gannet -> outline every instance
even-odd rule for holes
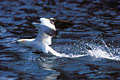
[[[34,50],[32,51],[36,51],[41,52],[46,54],[50,53],[56,56],[57,56],[61,57],[62,55],[51,48],[49,45],[51,45],[51,40],[54,35],[55,35],[56,29],[54,24],[50,19],[44,18],[40,18],[40,22],[42,23],[38,23],[34,22],[32,23],[39,31],[39,32],[36,38],[34,39],[19,39],[18,42],[19,43],[24,45],[28,47],[30,47]]]

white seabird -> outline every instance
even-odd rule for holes
[[[55,24],[54,26],[53,22],[50,21],[52,20],[45,18],[40,18],[40,22],[42,23],[37,23],[33,22],[33,24],[39,31],[39,32],[36,38],[34,39],[22,39],[18,40],[19,43],[24,45],[28,47],[30,47],[34,50],[33,51],[41,52],[46,54],[50,53],[56,56],[62,57],[64,55],[62,54],[61,54],[52,49],[49,45],[51,45],[51,40],[54,35],[56,31]]]

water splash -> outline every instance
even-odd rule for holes
[[[93,43],[95,44],[85,44],[90,48],[87,50],[89,55],[94,57],[97,58],[102,58],[114,60],[118,60],[116,61],[120,60],[120,56],[119,55],[115,55],[114,52],[116,52],[117,49],[112,49],[109,47],[107,45],[105,41],[101,39],[102,45],[98,44],[100,45]],[[111,52],[111,50],[112,50],[112,51]],[[117,51],[117,53],[118,53],[118,52]]]
[[[103,39],[95,39],[97,40],[87,41],[83,40],[85,41],[77,41],[73,43],[75,44],[71,44],[71,43],[67,45],[64,46],[66,47],[62,46],[58,46],[57,50],[58,49],[62,51],[64,47],[65,51],[64,53],[59,53],[59,57],[73,58],[77,58],[87,56],[91,56],[96,58],[98,59],[102,58],[100,59],[108,59],[120,61],[120,56],[119,52],[120,48],[119,50],[114,47],[110,48],[112,47],[109,47]],[[69,53],[70,54],[65,54],[65,53]],[[66,48],[67,46],[67,50]],[[59,50],[58,52],[60,52]],[[71,52],[73,53],[70,53]]]
[[[68,54],[62,53],[58,53],[59,55],[60,56],[56,55],[56,56],[60,57],[73,58],[77,58],[81,57],[88,56],[88,54],[77,54],[79,55],[75,54],[76,55],[72,54]]]
[[[87,56],[89,55],[86,53],[86,49],[84,45],[85,43],[85,41],[77,40],[72,40],[74,41],[65,42],[63,46],[62,44],[60,45],[52,45],[54,46],[54,50],[60,53],[54,54],[59,57],[73,58],[77,58]]]

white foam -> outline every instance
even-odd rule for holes
[[[101,58],[115,60],[120,60],[120,57],[113,54],[110,50],[106,50],[105,48],[107,47],[105,45],[104,47],[100,46],[102,47],[98,46],[92,45],[91,50],[88,50],[88,54],[91,56],[95,57],[96,58]],[[109,49],[108,47],[107,49]]]

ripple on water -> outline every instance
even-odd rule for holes
[[[0,54],[0,61],[8,61],[13,60],[15,59],[10,56],[3,55],[1,56]]]
[[[16,76],[19,76],[15,73],[11,71],[0,71],[0,79],[3,80],[15,80],[19,78]]]
[[[56,79],[65,80],[72,80],[85,79],[103,79],[101,80],[108,79],[114,79],[112,80],[120,79],[120,73],[119,62],[120,58],[119,47],[120,47],[119,43],[120,35],[119,36],[120,27],[119,18],[120,20],[119,11],[119,6],[115,0],[106,1],[108,0],[103,1],[99,0],[92,1],[82,0],[69,1],[69,0],[66,1],[62,0],[63,1],[57,0],[42,0],[38,1],[32,0],[26,0],[12,1],[4,0],[0,2],[0,18],[0,55],[0,79],[5,80],[32,80],[58,80]],[[53,38],[53,43],[52,47],[57,51],[62,53],[62,52],[68,55],[71,54],[79,55],[83,54],[88,54],[90,55],[78,58],[60,58],[53,56],[55,57],[42,57],[38,54],[32,53],[32,50],[16,43],[17,38],[33,38],[37,35],[37,30],[30,24],[33,22],[39,21],[39,17],[54,17],[58,19],[64,19],[75,23],[75,25],[74,26],[64,30],[60,31],[57,36]],[[99,37],[101,38],[102,37],[106,41],[106,45],[102,43],[104,42],[96,43],[102,40],[100,39],[95,39]],[[114,42],[110,45],[112,46],[108,45],[108,43],[113,41]],[[111,58],[110,54],[114,55]],[[88,44],[87,46],[85,45]],[[113,46],[112,48],[110,47]],[[102,59],[97,59],[100,58]]]

